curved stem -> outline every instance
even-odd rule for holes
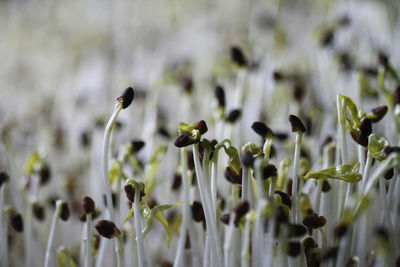
[[[110,138],[114,123],[116,120],[118,115],[122,108],[122,105],[119,103],[117,103],[114,108],[114,110],[106,126],[103,143],[103,176],[104,180],[103,180],[105,188],[106,194],[107,205],[107,209],[109,212],[109,217],[112,222],[114,219],[114,212],[112,203],[112,199],[111,190],[108,171],[108,158],[109,152]]]

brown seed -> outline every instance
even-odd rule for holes
[[[60,216],[61,220],[66,221],[68,220],[70,216],[70,212],[68,204],[69,203],[63,202],[61,207],[61,211]]]
[[[236,173],[231,167],[226,167],[225,172],[225,178],[230,182],[234,184],[242,184],[242,169],[240,169],[240,173]]]
[[[303,133],[307,130],[306,129],[302,121],[297,116],[293,115],[289,115],[288,119],[290,123],[292,132],[299,132]]]
[[[331,187],[328,181],[326,180],[325,180],[321,183],[323,183],[322,186],[322,192],[323,192],[325,193],[330,191]]]
[[[262,122],[254,122],[251,127],[257,134],[263,138],[265,138],[268,136],[266,135],[271,135],[273,134],[271,129],[268,127]]]
[[[9,176],[6,172],[2,171],[0,173],[0,187],[1,187],[3,183],[7,182],[9,180]]]
[[[217,98],[219,108],[220,107],[225,107],[226,103],[225,94],[224,88],[222,86],[218,85],[215,88],[214,93],[216,98]]]
[[[373,109],[372,108],[372,112],[375,116],[375,118],[371,119],[372,124],[373,123],[376,123],[380,121],[386,114],[388,110],[388,107],[386,106],[379,106],[381,107],[377,107]]]
[[[387,180],[389,180],[393,178],[394,174],[394,168],[389,169],[384,175],[384,178]]]
[[[89,214],[93,212],[94,212],[95,208],[95,204],[92,198],[85,196],[82,200],[82,206],[85,214]]]
[[[288,255],[292,257],[296,257],[300,254],[301,250],[301,246],[299,242],[297,241],[290,241],[288,244]]]
[[[200,222],[205,220],[204,212],[203,207],[201,203],[195,200],[191,206],[192,214],[193,219],[197,222]]]
[[[284,204],[290,208],[291,206],[291,200],[290,196],[286,193],[285,192],[276,190],[275,193],[276,194],[280,195],[283,205]]]
[[[244,55],[240,47],[236,46],[232,46],[230,49],[231,60],[236,64],[241,67],[245,67],[248,63],[247,64],[247,60]]]
[[[195,123],[194,128],[198,130],[202,136],[204,134],[208,131],[208,128],[206,122],[203,120],[200,121]]]
[[[237,122],[241,115],[241,110],[239,109],[234,109],[229,112],[227,118],[226,116],[226,121],[233,124],[233,123]]]
[[[40,221],[43,221],[45,217],[45,212],[44,207],[39,204],[40,203],[35,202],[34,204],[33,202],[32,208],[32,212],[36,219]]]
[[[344,234],[346,234],[348,228],[347,225],[344,224],[341,224],[337,225],[334,229],[334,234],[337,238],[341,238]]]
[[[117,231],[116,231],[117,229],[115,225],[112,221],[104,220],[100,220],[96,225],[95,227],[99,234],[104,237],[110,239],[114,237]]]
[[[180,147],[185,147],[190,145],[196,143],[196,140],[193,140],[190,135],[190,134],[187,130],[185,131],[175,139],[174,144],[177,147],[182,148]]]
[[[234,205],[233,211],[234,211],[236,215],[234,219],[234,223],[237,227],[240,220],[249,210],[250,209],[249,204],[247,201],[240,201],[235,207]]]
[[[229,225],[230,217],[230,213],[227,213],[223,214],[220,218],[221,222],[227,225]]]
[[[40,168],[39,170],[39,174],[40,184],[43,185],[47,184],[51,177],[51,171],[49,167],[45,162]]]
[[[132,88],[133,87],[127,87],[123,92],[117,99],[122,105],[122,108],[125,109],[130,106],[134,98],[134,92]]]
[[[176,173],[175,173],[172,185],[172,190],[178,190],[180,188],[182,181],[182,176],[180,174]]]
[[[21,214],[13,212],[13,213],[10,214],[10,223],[13,229],[18,232],[23,232],[24,226],[23,222],[23,218],[22,218]]]

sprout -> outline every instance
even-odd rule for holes
[[[100,220],[96,225],[95,227],[99,234],[104,237],[110,239],[116,236],[121,234],[120,230],[119,230],[113,222],[108,220]]]
[[[246,67],[248,63],[247,60],[240,47],[236,46],[232,46],[230,49],[230,53],[232,62],[239,66],[240,67]]]
[[[117,99],[120,104],[121,104],[123,109],[125,109],[130,106],[134,98],[134,92],[132,88],[133,87],[127,87],[123,92]]]

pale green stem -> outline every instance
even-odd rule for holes
[[[122,107],[121,103],[117,103],[114,108],[114,110],[106,126],[105,131],[103,145],[103,176],[104,180],[103,180],[106,193],[107,207],[108,212],[109,210],[109,217],[111,221],[114,221],[114,211],[112,203],[112,198],[110,182],[108,170],[108,161],[109,151],[110,137],[113,127],[114,123],[116,120],[120,111],[121,111]]]
[[[136,238],[138,254],[138,266],[141,267],[146,267],[148,266],[147,259],[145,254],[144,243],[142,233],[141,222],[140,199],[140,193],[138,189],[136,193],[135,191],[134,202],[134,221],[136,234]]]
[[[8,235],[7,224],[6,220],[4,220],[5,216],[3,215],[5,214],[4,207],[6,191],[7,184],[3,183],[1,187],[0,198],[0,237],[1,235],[0,244],[1,257],[3,264],[7,267],[8,265],[8,246],[7,237]]]
[[[251,232],[250,234],[251,218],[251,212],[249,212],[246,216],[244,231],[242,235],[242,241],[241,260],[241,267],[248,267],[249,265],[249,254],[250,240]]]
[[[58,218],[59,218],[61,213],[63,202],[60,200],[59,199],[56,203],[56,209],[53,218],[47,245],[47,249],[46,250],[44,267],[48,267],[53,266],[55,265],[51,264],[52,258],[52,250],[54,239],[55,230],[57,225]]]
[[[204,179],[200,164],[199,157],[199,151],[198,144],[193,144],[193,154],[195,166],[196,173],[198,182],[198,186],[202,203],[203,203],[203,207],[206,221],[207,229],[210,233],[211,242],[212,248],[213,248],[211,252],[216,254],[216,264],[212,264],[212,266],[222,266],[223,263],[221,247],[219,239],[217,235],[216,223],[215,214],[213,217],[210,207],[210,198],[208,193],[206,190],[207,188]]]
[[[190,211],[189,208],[189,183],[187,175],[187,148],[185,147],[181,149],[181,159],[182,175],[183,193],[182,191],[183,197],[183,209],[182,213],[183,213],[182,223],[180,231],[180,237],[178,242],[177,251],[175,256],[174,265],[175,267],[184,266],[183,257],[184,248],[186,240],[187,230],[188,232],[189,216]]]
[[[88,267],[92,267],[92,260],[91,249],[92,241],[91,243],[92,237],[92,215],[91,213],[86,215],[86,257],[85,266]]]
[[[298,180],[297,176],[299,160],[300,158],[300,154],[302,138],[302,133],[298,132],[296,135],[295,151],[294,156],[293,165],[292,180],[293,178],[292,191],[292,206],[290,214],[292,218],[292,222],[296,223],[298,222],[297,209],[297,200]]]

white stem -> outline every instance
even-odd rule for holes
[[[140,194],[139,190],[136,190],[134,198],[134,221],[136,234],[136,238],[138,253],[138,266],[141,267],[147,267],[148,265],[147,260],[144,249],[144,243],[142,234],[141,221],[140,222],[141,218],[140,219],[141,214],[140,207]]]
[[[250,229],[251,217],[251,213],[248,213],[246,216],[246,220],[245,224],[244,231],[242,234],[242,238],[241,261],[241,267],[248,267],[249,265],[249,256],[250,238],[250,234],[251,236]]]
[[[206,233],[206,238],[205,240],[203,260],[203,267],[207,267],[210,266],[210,259],[211,255],[210,250],[210,241],[209,234]]]
[[[264,234],[261,215],[263,203],[263,199],[265,195],[264,190],[264,181],[262,176],[263,160],[258,158],[255,162],[256,181],[257,185],[257,193],[256,212],[254,224],[253,237],[252,250],[253,248],[253,262],[254,266],[260,266],[263,261],[262,259],[262,255],[264,252]]]
[[[53,218],[47,245],[47,249],[46,250],[44,267],[54,266],[54,264],[51,264],[52,248],[54,240],[55,229],[56,229],[58,219],[60,216],[63,203],[60,199],[56,203],[56,209]]]
[[[8,244],[7,240],[8,236],[7,223],[3,215],[5,213],[4,208],[6,189],[7,185],[8,184],[4,183],[1,187],[0,198],[0,246],[1,258],[3,262],[4,266],[8,267]]]
[[[212,163],[211,178],[211,192],[213,209],[213,213],[216,214],[217,200],[217,183],[218,173],[217,175],[218,167],[218,151],[215,151],[214,154]]]
[[[231,266],[230,259],[230,254],[232,247],[232,238],[234,230],[234,224],[233,222],[234,218],[234,214],[233,211],[230,215],[229,225],[228,226],[225,237],[224,248],[224,265],[225,267],[229,267]]]
[[[92,267],[92,260],[91,251],[91,247],[92,241],[91,243],[92,237],[92,214],[87,214],[86,217],[86,257],[85,266],[88,267]]]
[[[215,215],[213,216],[211,212],[210,205],[210,196],[206,190],[206,186],[203,175],[200,165],[199,156],[198,144],[193,144],[193,154],[195,166],[196,173],[198,181],[198,186],[203,207],[205,215],[206,223],[207,227],[207,231],[210,231],[210,235],[212,248],[212,253],[216,253],[216,264],[211,266],[222,266],[223,262],[222,260],[223,256],[222,255],[221,246],[219,238],[217,234]]]
[[[189,206],[189,183],[187,175],[187,149],[182,147],[181,151],[181,159],[182,175],[183,193],[182,191],[183,197],[183,202],[182,211],[183,215],[181,228],[180,231],[180,237],[178,242],[177,251],[175,256],[174,265],[176,267],[183,266],[185,265],[183,261],[183,255],[186,239],[188,228],[190,211]]]
[[[117,103],[114,108],[114,110],[106,126],[105,131],[103,143],[103,176],[104,180],[103,180],[106,193],[107,209],[109,212],[109,219],[114,222],[114,212],[112,198],[110,182],[108,170],[109,170],[108,165],[109,150],[110,142],[110,137],[113,127],[114,123],[117,119],[118,115],[122,108],[122,105],[119,103]]]
[[[123,267],[125,266],[124,255],[124,250],[122,237],[119,235],[118,234],[116,241],[116,247],[117,263],[117,267]]]
[[[372,162],[372,157],[368,151],[367,158],[364,170],[363,177],[361,184],[361,188],[360,188],[359,192],[363,192],[365,189],[365,185],[366,187],[367,180],[370,174],[370,170]]]
[[[249,173],[248,168],[249,167],[243,166],[242,173],[242,181],[241,196],[241,200],[243,201],[247,201],[249,197],[248,198],[249,188],[248,177]]]
[[[294,152],[293,168],[292,177],[293,181],[292,188],[292,205],[291,212],[292,222],[298,223],[296,222],[298,221],[297,214],[297,199],[298,181],[297,174],[300,155],[301,144],[302,140],[302,133],[298,132],[296,135],[295,154]]]

